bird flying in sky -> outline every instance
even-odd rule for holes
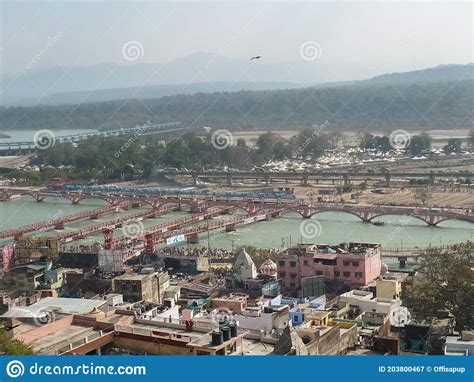
[[[259,59],[263,56],[258,55],[253,57],[249,60]]]

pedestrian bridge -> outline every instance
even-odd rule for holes
[[[148,205],[154,208],[171,203],[189,207],[192,212],[205,212],[209,207],[224,206],[231,207],[242,210],[249,214],[253,214],[264,211],[278,210],[279,215],[289,212],[296,212],[304,218],[310,218],[319,213],[326,212],[339,212],[351,214],[365,222],[369,222],[381,216],[390,215],[398,215],[412,217],[420,220],[433,227],[446,220],[454,219],[474,223],[474,214],[472,210],[459,208],[440,208],[419,206],[415,207],[378,205],[373,206],[365,205],[337,203],[306,203],[300,200],[291,201],[269,198],[265,199],[237,200],[224,197],[203,198],[176,196],[149,196],[113,193],[58,192],[34,190],[3,188],[0,192],[0,200],[7,201],[15,195],[29,195],[39,202],[43,202],[46,197],[63,197],[69,199],[74,205],[85,199],[101,199],[113,206],[118,206],[125,202],[133,203],[133,206]]]

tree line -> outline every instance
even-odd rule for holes
[[[151,120],[155,123],[180,121],[186,127],[210,126],[232,130],[266,129],[277,130],[300,130],[328,120],[333,128],[356,129],[365,130],[407,128],[459,128],[472,121],[474,99],[473,80],[472,81],[416,83],[409,86],[354,85],[329,88],[313,88],[261,91],[222,92],[167,96],[154,99],[114,101],[52,106],[40,105],[29,107],[0,107],[0,125],[4,130],[15,129],[117,129],[135,126],[137,121]]]
[[[337,146],[341,134],[311,129],[305,129],[288,141],[273,131],[264,133],[258,137],[255,146],[251,146],[242,138],[231,144],[231,137],[221,137],[230,140],[221,147],[216,144],[215,139],[221,139],[210,132],[204,137],[197,136],[194,132],[187,132],[181,137],[163,141],[151,136],[93,137],[78,143],[56,143],[53,147],[39,151],[38,156],[32,163],[44,168],[55,167],[43,176],[51,177],[53,172],[66,177],[92,178],[105,181],[115,179],[127,180],[136,179],[149,179],[156,169],[170,168],[194,170],[200,170],[227,166],[234,169],[251,169],[270,160],[282,160],[288,158],[317,158],[326,150]],[[32,181],[41,181],[41,174],[32,174]]]
[[[226,167],[231,169],[250,170],[272,160],[296,159],[303,160],[315,160],[328,150],[337,148],[341,139],[341,133],[326,130],[328,125],[323,124],[310,129],[304,129],[290,139],[285,139],[275,132],[269,131],[260,135],[254,146],[249,144],[242,138],[232,141],[232,135],[214,136],[212,131],[201,137],[194,132],[186,132],[180,137],[170,138],[164,141],[156,136],[139,136],[133,135],[117,137],[106,137],[95,136],[78,143],[58,143],[45,150],[39,150],[37,158],[33,160],[32,164],[40,166],[45,170],[40,173],[29,173],[29,183],[39,183],[52,177],[61,177],[76,180],[93,179],[99,182],[115,180],[129,180],[138,179],[149,180],[152,176],[156,176],[159,169],[201,170]],[[384,152],[393,150],[389,136],[376,136],[366,133],[360,136],[359,146],[365,149],[374,149]],[[412,137],[410,143],[403,149],[409,154],[418,155],[431,146],[431,138],[426,132]],[[224,139],[222,147],[216,144],[215,139]],[[20,178],[25,177],[20,172],[10,177]]]

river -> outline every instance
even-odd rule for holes
[[[295,213],[288,213],[279,218],[238,227],[237,231],[228,233],[221,231],[204,235],[198,245],[208,246],[208,240],[211,247],[230,249],[245,245],[251,245],[259,248],[276,249],[302,242],[310,243],[314,242],[332,244],[351,241],[381,242],[386,250],[400,251],[433,246],[453,244],[474,239],[474,227],[472,223],[450,220],[441,223],[436,227],[430,227],[418,219],[401,216],[385,216],[379,219],[386,223],[382,227],[362,222],[355,216],[338,212],[326,212],[314,215],[312,219],[306,220]],[[0,203],[0,231],[36,222],[58,218],[67,215],[104,206],[106,202],[99,200],[87,199],[74,206],[69,200],[58,198],[46,198],[44,202],[38,203],[28,196],[24,196],[20,199]],[[130,209],[129,211],[106,215],[99,220],[84,220],[67,225],[66,230],[75,230],[97,222],[111,220],[125,214],[135,213],[141,209]],[[147,219],[140,224],[145,228],[186,215],[187,211],[170,213],[153,219]],[[83,244],[90,244],[96,241],[103,241],[102,233],[77,242]],[[113,232],[116,237],[123,235],[122,229],[117,229]],[[386,259],[387,263],[396,264],[396,259]],[[54,229],[41,233],[54,235]],[[230,217],[225,215],[215,219],[225,219]],[[302,236],[305,231],[311,235]]]
[[[30,130],[32,129],[20,130],[16,129],[14,130],[0,129],[0,133],[3,133],[9,136],[9,138],[0,138],[0,143],[5,143],[23,141],[33,141],[36,133],[40,130]],[[80,129],[61,129],[57,130],[51,130],[57,139],[58,137],[70,135],[75,134],[90,133],[97,132],[97,130],[91,129],[92,130]]]

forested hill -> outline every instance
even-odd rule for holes
[[[473,118],[474,80],[463,80],[391,85],[365,83],[339,87],[259,91],[224,92],[169,96],[156,99],[112,101],[74,105],[23,107],[0,107],[0,130],[19,129],[99,128],[104,129],[135,126],[148,120],[155,122],[181,121],[185,126],[236,129],[298,129],[329,121],[331,128],[373,129],[382,128],[450,128],[471,127]]]

